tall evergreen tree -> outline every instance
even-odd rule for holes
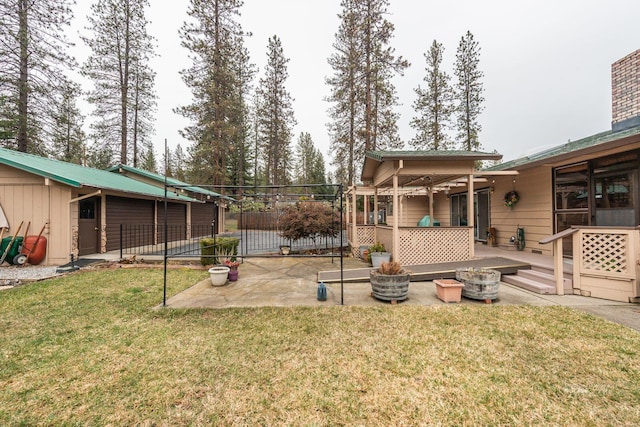
[[[90,7],[92,14],[88,17],[90,36],[81,37],[91,50],[91,54],[82,67],[82,73],[93,81],[94,88],[89,93],[88,100],[94,107],[93,115],[98,119],[92,124],[93,136],[99,146],[118,144],[112,148],[120,153],[119,158],[120,163],[137,165],[142,147],[148,146],[153,129],[153,114],[156,103],[156,95],[154,89],[155,73],[149,67],[150,58],[155,55],[154,50],[155,39],[147,32],[148,21],[145,17],[145,9],[149,7],[148,0],[99,0]]]
[[[262,101],[257,113],[260,136],[260,152],[263,158],[264,171],[267,184],[274,185],[286,185],[291,182],[292,152],[291,147],[292,131],[296,123],[292,106],[293,99],[287,90],[285,84],[288,77],[287,63],[289,59],[285,58],[280,39],[275,35],[268,40],[267,62],[264,75],[260,80],[257,92]]]
[[[410,143],[415,149],[445,150],[450,148],[451,142],[446,131],[450,128],[451,115],[453,111],[453,91],[449,83],[450,77],[441,67],[444,50],[442,44],[434,40],[428,52],[424,54],[427,64],[425,69],[426,73],[424,79],[427,88],[423,89],[419,86],[415,90],[417,97],[412,107],[419,115],[411,120],[411,125],[417,133]]]
[[[343,13],[338,15],[341,21],[333,47],[335,51],[327,60],[334,71],[334,75],[326,79],[326,83],[331,87],[331,93],[327,100],[333,104],[328,111],[331,121],[328,125],[331,141],[331,149],[333,153],[333,163],[336,167],[336,177],[343,183],[355,183],[357,167],[355,162],[360,162],[364,156],[362,140],[363,116],[362,86],[360,81],[361,67],[363,60],[359,34],[360,24],[360,19],[355,9],[354,0],[342,0]]]
[[[327,184],[327,180],[324,157],[319,149],[316,148],[311,136],[308,132],[302,132],[299,136],[296,144],[295,151],[294,173],[295,173],[294,183],[303,185],[306,184]],[[332,190],[326,187],[308,187],[304,190],[307,195],[320,194],[326,194]]]
[[[251,98],[251,83],[256,73],[255,67],[250,61],[248,50],[242,45],[242,41],[238,41],[240,49],[234,57],[232,65],[236,75],[235,95],[236,101],[232,109],[230,119],[233,130],[229,143],[228,158],[228,173],[227,182],[232,185],[241,186],[248,185],[253,181],[252,174],[252,166],[255,155],[251,138],[250,106]],[[241,197],[242,189],[239,194]]]
[[[482,80],[483,72],[479,70],[480,48],[478,42],[474,40],[472,32],[468,31],[461,39],[458,47],[454,69],[454,73],[458,80],[455,87],[455,92],[457,124],[457,141],[460,148],[469,151],[481,149],[479,138],[481,126],[478,120],[480,115],[484,108],[482,104],[484,100],[483,95],[484,90]]]
[[[333,105],[329,111],[330,116],[333,121],[329,126],[332,139],[332,148],[335,155],[334,163],[347,173],[348,183],[355,183],[358,167],[361,163],[366,151],[399,148],[403,145],[398,135],[397,123],[398,115],[393,109],[398,103],[395,88],[391,81],[396,74],[402,75],[409,62],[395,55],[394,50],[389,44],[393,35],[394,25],[386,19],[389,0],[342,0],[341,22],[334,44],[335,53],[328,60],[334,71],[334,75],[326,80],[331,87],[331,94],[328,99]]]
[[[179,180],[187,182],[191,180],[186,176],[187,160],[186,155],[183,150],[181,145],[178,144],[172,156],[173,170],[173,177]]]
[[[0,106],[7,110],[0,111],[0,118],[10,123],[12,137],[4,140],[4,145],[25,152],[46,154],[47,148],[43,140],[50,135],[51,117],[56,108],[56,99],[65,83],[64,69],[73,66],[73,60],[66,51],[71,44],[66,37],[68,27],[72,18],[70,6],[74,4],[74,0],[52,0],[46,1],[18,0],[0,0],[0,96],[4,101]]]
[[[140,162],[137,167],[150,172],[157,173],[157,167],[155,153],[153,146],[149,146],[141,153],[140,158]]]
[[[52,154],[54,158],[68,162],[79,164],[83,164],[83,159],[85,143],[85,135],[83,130],[82,130],[84,119],[76,103],[77,99],[81,93],[80,87],[77,83],[67,82],[58,102],[58,107],[53,117],[54,121],[52,129]]]
[[[181,72],[183,80],[191,89],[194,101],[191,105],[179,107],[176,111],[191,120],[190,125],[181,131],[182,136],[193,143],[189,150],[191,161],[188,173],[193,181],[205,184],[222,185],[226,183],[229,151],[229,145],[238,131],[236,127],[238,123],[236,114],[240,111],[238,92],[237,55],[245,53],[242,44],[245,34],[237,20],[243,0],[191,0],[188,13],[192,21],[184,23],[180,31],[183,46],[191,52],[193,63],[191,67]]]

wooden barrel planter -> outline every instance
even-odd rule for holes
[[[460,268],[456,270],[456,279],[464,284],[462,291],[462,296],[472,299],[483,300],[488,303],[498,298],[498,293],[501,275],[500,271],[488,269]]]
[[[402,274],[388,275],[380,273],[376,270],[372,270],[370,273],[370,280],[372,288],[372,295],[377,299],[384,301],[388,301],[392,303],[405,300],[408,296],[408,290],[410,279],[410,274],[406,272]]]

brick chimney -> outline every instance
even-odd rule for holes
[[[611,64],[612,66],[612,129],[614,132],[623,130],[640,125],[640,49]]]

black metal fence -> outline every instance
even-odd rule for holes
[[[120,224],[119,228],[120,256],[121,258],[127,255],[160,255],[164,254],[165,241],[165,225],[161,224],[157,225],[153,224]],[[212,224],[166,224],[167,247],[170,253],[183,252],[195,256],[199,256],[200,252],[200,239],[204,237],[213,237],[214,233],[214,228]]]

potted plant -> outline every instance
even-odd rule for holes
[[[408,296],[408,290],[410,279],[410,273],[406,270],[397,262],[384,262],[376,269],[370,270],[370,280],[372,288],[372,296],[383,301],[390,301],[392,304],[406,299]]]
[[[501,275],[500,271],[491,269],[481,268],[458,268],[456,271],[456,279],[464,284],[462,291],[462,296],[473,299],[482,300],[489,304],[493,299],[497,299]]]
[[[224,265],[229,268],[229,270],[228,277],[229,281],[237,281],[239,272],[238,271],[239,262],[235,260],[230,259],[226,258],[224,262]]]
[[[372,266],[376,268],[380,267],[383,262],[389,262],[391,259],[391,255],[388,251],[387,253],[385,247],[381,242],[377,242],[369,248],[368,261],[371,262]]]
[[[290,253],[290,246],[286,245],[281,245],[280,247],[280,251],[282,255],[289,255]]]

